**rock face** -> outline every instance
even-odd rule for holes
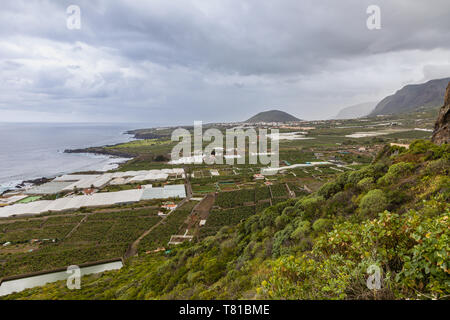
[[[437,121],[436,122],[432,138],[433,143],[437,144],[450,143],[450,123],[449,125],[450,119],[450,81],[449,83],[446,92],[444,100],[444,106],[440,109]]]

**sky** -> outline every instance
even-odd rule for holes
[[[106,0],[66,1],[2,0],[0,14],[0,121],[21,122],[135,122],[165,125],[174,124],[192,124],[194,120],[209,122],[242,121],[259,112],[274,109],[286,111],[301,119],[327,119],[336,115],[341,108],[369,101],[378,101],[406,85],[450,76],[450,1],[446,0],[215,0]],[[381,29],[370,30],[367,26],[367,7],[376,4],[380,9]],[[71,4],[80,7],[80,29],[67,28],[67,20],[75,16],[66,10]]]

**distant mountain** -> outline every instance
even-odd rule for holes
[[[301,120],[285,112],[278,110],[271,110],[269,111],[261,112],[259,113],[244,122],[256,123],[259,122],[286,122],[295,121],[299,121]]]
[[[374,110],[370,115],[372,116],[386,114],[395,114],[413,111],[420,107],[434,107],[441,106],[447,86],[450,80],[450,78],[445,78],[443,79],[435,79],[422,84],[412,85],[408,85],[399,90],[394,94],[387,97],[377,104]]]
[[[377,103],[378,102],[365,102],[367,103],[362,103],[343,108],[338,113],[334,118],[335,119],[349,119],[360,118],[366,116],[371,113],[374,109]]]

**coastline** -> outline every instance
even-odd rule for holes
[[[106,172],[118,168],[121,164],[133,159],[134,155],[123,153],[104,152],[102,148],[119,144],[135,140],[135,136],[127,130],[121,130],[118,136],[117,143],[113,144],[106,144],[99,147],[91,147],[76,149],[67,149],[63,151],[56,150],[56,154],[68,154],[73,153],[75,157],[74,162],[69,158],[64,161],[67,163],[75,163],[68,168],[58,167],[52,173],[48,174],[39,170],[34,173],[30,173],[24,174],[19,172],[15,175],[8,176],[0,182],[0,195],[10,192],[14,192],[22,189],[26,189],[35,185],[39,185],[47,182],[62,174],[85,172]],[[81,158],[85,158],[78,168],[76,165]],[[120,139],[126,136],[128,136],[124,139]],[[79,157],[77,160],[77,154]]]
[[[133,159],[130,157],[119,157],[112,155],[103,154],[100,156],[106,157],[104,162],[101,168],[93,169],[86,171],[73,171],[69,170],[65,171],[63,170],[53,175],[41,176],[37,175],[36,177],[29,178],[21,180],[13,180],[0,184],[0,195],[10,192],[14,192],[25,188],[26,189],[31,187],[37,185],[43,184],[52,180],[60,175],[67,174],[71,174],[85,172],[106,172],[118,168],[121,164]],[[90,155],[86,152],[81,152],[79,154],[83,154]]]

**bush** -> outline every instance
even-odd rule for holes
[[[310,220],[317,216],[322,205],[324,201],[324,198],[320,196],[316,196],[314,197],[310,197],[299,200],[296,205],[302,212],[303,210],[302,218],[306,220]]]
[[[375,189],[368,192],[361,200],[359,205],[360,211],[363,215],[373,216],[378,213],[383,212],[386,208],[388,204],[388,201],[383,191],[379,189]]]
[[[322,218],[315,221],[312,227],[315,232],[321,232],[323,231],[328,230],[332,227],[333,221],[330,219],[322,219]]]
[[[334,230],[319,237],[310,252],[295,256],[284,256],[273,262],[271,274],[262,282],[258,292],[264,297],[278,299],[356,299],[379,298],[383,299],[402,298],[416,299],[431,298],[437,299],[446,297],[450,291],[450,284],[448,280],[449,266],[448,257],[449,253],[448,244],[450,237],[449,213],[447,208],[447,212],[435,217],[427,217],[414,211],[410,211],[401,216],[387,212],[380,214],[378,218],[360,223],[345,222],[334,226]],[[374,263],[382,270],[382,288],[375,294],[366,287],[367,268]]]
[[[439,158],[448,159],[450,154],[450,144],[444,144],[440,146],[434,144],[428,140],[417,140],[410,144],[409,151],[410,154],[424,154],[424,160],[430,160]]]
[[[425,169],[425,173],[431,175],[447,175],[449,174],[450,162],[448,159],[439,159],[431,161],[427,164],[427,165]]]
[[[338,192],[342,190],[341,186],[338,183],[334,182],[327,182],[318,190],[318,194],[321,196],[322,196],[327,199],[329,198]]]
[[[301,221],[299,222],[297,227],[294,231],[291,236],[294,240],[295,239],[299,240],[305,237],[310,231],[311,225],[309,221]]]
[[[289,207],[284,208],[282,212],[283,215],[289,216],[293,216],[295,212],[295,208],[292,206],[287,206]]]
[[[278,229],[282,229],[288,224],[290,220],[288,216],[284,214],[283,214],[279,216],[275,219],[275,224]]]
[[[275,233],[274,238],[273,246],[272,250],[272,254],[274,258],[278,257],[284,253],[282,249],[283,249],[283,246],[287,245],[291,235],[293,231],[293,229],[291,225],[289,225],[284,229]]]
[[[374,179],[371,177],[368,177],[364,178],[357,183],[357,187],[361,190],[364,191],[368,191],[374,187]]]
[[[400,178],[406,175],[412,171],[414,167],[414,165],[410,163],[404,162],[399,162],[390,166],[388,172],[382,177],[377,181],[381,185],[389,185],[394,183]]]

